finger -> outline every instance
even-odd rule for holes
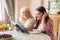
[[[44,14],[47,14],[47,12],[44,12]]]
[[[44,16],[46,17],[47,16],[47,12],[44,12]]]

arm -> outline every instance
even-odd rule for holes
[[[44,18],[42,18],[41,23],[40,22],[38,29],[37,27],[37,32],[45,31],[44,30],[44,22],[45,24]]]
[[[46,34],[50,36],[52,40],[54,40],[53,28],[53,24],[52,20],[48,20],[46,30]]]
[[[46,27],[45,26],[46,22],[45,24],[45,19],[47,15],[47,12],[44,12],[44,15],[42,15],[42,19],[40,24],[39,25],[38,29],[37,30],[38,32],[45,31]]]
[[[53,31],[53,21],[52,20],[48,20],[47,25],[47,29],[45,30],[52,33]]]

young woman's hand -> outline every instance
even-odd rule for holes
[[[44,15],[41,17],[45,19],[47,15],[47,12],[44,12]]]

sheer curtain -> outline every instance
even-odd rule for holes
[[[10,20],[14,20],[14,10],[12,0],[5,0],[5,7],[8,17],[12,19]]]
[[[1,10],[2,12],[1,7],[2,7],[1,4],[2,4],[1,0],[0,1],[0,21],[2,21]]]
[[[9,23],[12,29],[13,29],[13,23],[12,25],[11,21],[14,21],[15,18],[13,17],[15,16],[14,9],[14,1],[12,0],[4,0],[5,2],[5,9],[7,13],[7,16],[10,17],[6,20],[10,22]]]
[[[10,21],[9,18],[11,18],[11,20],[14,20],[14,6],[13,8],[14,4],[13,6],[14,2],[13,0],[0,0],[0,24],[5,23],[8,21]]]
[[[2,0],[0,0],[0,24],[2,24],[3,23],[5,18],[4,17],[4,1]]]

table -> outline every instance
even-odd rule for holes
[[[14,39],[12,40],[51,40],[51,38],[45,34],[41,33],[34,33],[36,34],[32,33],[28,34],[24,33],[22,33],[19,31],[6,31],[4,32],[5,34],[9,34],[13,35],[13,37]],[[0,34],[2,34],[3,33],[1,30]],[[0,38],[0,40],[1,40],[1,39]]]

